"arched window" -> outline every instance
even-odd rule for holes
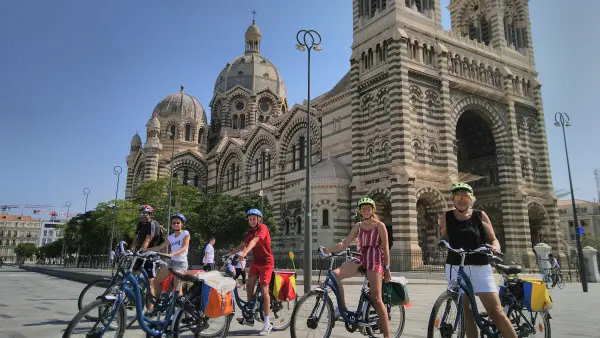
[[[306,151],[305,138],[304,136],[300,136],[299,141],[299,169],[303,169],[305,168],[306,156]]]
[[[188,185],[188,179],[189,171],[188,169],[184,169],[183,178],[183,185],[186,186]]]
[[[203,130],[204,129],[200,128],[198,134],[198,144],[202,144],[203,134]]]
[[[194,185],[195,187],[199,187],[199,177],[200,176],[196,175],[194,177]]]
[[[237,115],[233,115],[232,120],[232,129],[238,129],[238,117]]]
[[[329,210],[327,209],[323,209],[322,212],[322,227],[327,228],[328,228],[330,224],[329,223]]]
[[[191,127],[190,125],[186,125],[185,128],[185,141],[192,141]]]
[[[302,234],[302,219],[299,215],[296,219],[296,233],[298,234]]]
[[[257,159],[259,158],[255,159],[255,181],[258,181],[259,179],[259,159]]]
[[[290,233],[290,222],[288,218],[286,218],[284,222],[284,230],[286,235],[289,235]]]
[[[176,133],[176,129],[175,125],[171,125],[170,130],[170,132],[169,139],[172,140],[175,138]]]
[[[246,121],[245,114],[241,114],[239,120],[239,128],[241,129],[245,129]]]

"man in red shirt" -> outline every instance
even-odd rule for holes
[[[236,248],[229,252],[228,256],[243,250],[239,255],[242,260],[251,250],[253,257],[252,263],[249,270],[247,286],[247,296],[249,301],[255,299],[254,291],[257,279],[259,279],[263,299],[264,319],[264,326],[259,335],[264,336],[269,335],[273,325],[269,322],[270,308],[270,302],[269,287],[274,267],[274,259],[271,248],[271,240],[269,231],[266,225],[262,223],[262,214],[260,210],[256,209],[251,209],[246,213],[250,227],[244,238],[243,242]],[[253,320],[248,321],[243,318],[237,318],[238,322],[243,325],[254,326]]]

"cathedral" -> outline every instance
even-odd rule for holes
[[[273,205],[280,232],[272,237],[274,248],[302,249],[305,208],[311,209],[313,242],[328,245],[345,237],[352,223],[358,199],[367,195],[375,200],[380,218],[394,229],[394,249],[425,253],[434,250],[439,236],[439,217],[452,206],[449,190],[454,182],[467,182],[475,188],[475,208],[483,209],[489,215],[503,250],[509,258],[527,265],[534,263],[533,246],[542,241],[561,253],[556,202],[550,172],[541,89],[535,66],[528,0],[451,0],[451,30],[446,32],[441,25],[440,0],[353,0],[353,46],[348,71],[331,90],[311,100],[309,116],[306,102],[289,106],[284,82],[276,66],[261,53],[262,33],[254,20],[245,33],[244,53],[227,63],[216,79],[209,111],[183,88],[158,102],[148,121],[145,144],[137,133],[133,138],[128,159],[126,197],[130,198],[137,184],[145,181],[168,176],[173,165],[174,179],[203,191],[216,191],[236,195],[260,193]],[[312,162],[310,206],[305,205],[305,167],[309,155]],[[306,123],[310,123],[312,149],[306,149]]]

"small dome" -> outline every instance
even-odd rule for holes
[[[141,138],[137,132],[135,132],[137,133],[133,136],[130,144],[132,148],[136,147],[140,147],[142,145],[142,141]]]
[[[245,37],[246,41],[253,40],[260,40],[262,36],[260,30],[256,24],[254,20],[253,20],[252,24],[249,26],[245,34]]]
[[[160,130],[161,125],[159,119],[157,117],[153,117],[149,122],[149,128],[154,129]]]
[[[285,98],[287,94],[285,85],[280,73],[272,62],[259,54],[252,53],[243,55],[238,57],[228,64],[220,73],[215,84],[214,89],[215,93],[225,93],[232,88],[238,85],[256,93],[269,88],[273,93],[281,98]]]
[[[152,114],[152,118],[176,118],[181,119],[186,118],[195,120],[201,123],[206,121],[205,110],[199,101],[194,97],[183,92],[183,86],[181,86],[181,90],[180,92],[169,95],[157,104]]]
[[[345,165],[340,162],[335,158],[328,158],[315,165],[313,170],[311,174],[311,183],[313,182],[317,184],[321,183],[334,182],[349,184],[351,179],[347,169]]]

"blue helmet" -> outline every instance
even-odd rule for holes
[[[246,213],[246,217],[251,216],[249,215],[254,215],[258,216],[262,218],[263,216],[261,211],[257,209],[251,209]]]
[[[171,221],[175,218],[180,218],[184,225],[186,222],[186,218],[183,214],[179,213],[177,213],[171,216]]]

